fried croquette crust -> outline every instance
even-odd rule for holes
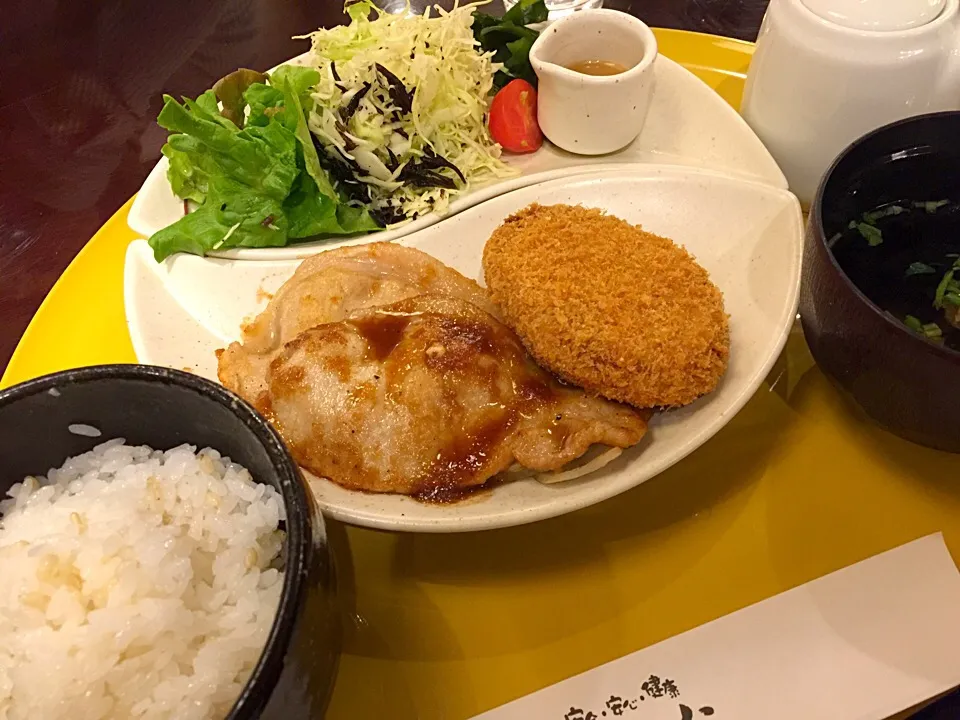
[[[519,335],[533,356],[545,367],[567,381],[599,395],[643,408],[682,406],[715,389],[727,366],[729,355],[729,325],[721,293],[689,253],[669,239],[655,235],[599,210],[560,204],[545,207],[535,203],[505,220],[486,243],[483,256],[485,279],[493,300],[500,306],[507,324]]]

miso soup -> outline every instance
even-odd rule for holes
[[[959,195],[952,198],[905,198],[883,204],[852,218],[829,239],[828,243],[839,265],[858,288],[874,303],[913,331],[933,342],[960,351],[960,212]]]

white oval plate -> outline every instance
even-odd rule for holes
[[[569,483],[545,486],[531,479],[508,482],[463,503],[446,506],[427,505],[402,496],[367,494],[345,490],[324,479],[312,484],[323,511],[345,522],[388,530],[460,532],[522,524],[566,513],[602,501],[649,479],[692,452],[725,425],[755,392],[782,350],[797,310],[803,228],[799,204],[791,193],[777,188],[700,169],[671,166],[641,165],[631,170],[581,176],[544,183],[505,194],[399,241],[429,253],[468,276],[482,281],[481,258],[486,239],[505,217],[535,201],[542,203],[575,203],[602,208],[652,232],[669,236],[692,252],[724,294],[731,321],[731,364],[717,391],[688,407],[656,417],[646,438],[602,470]],[[134,348],[141,362],[186,369],[216,379],[215,350],[239,336],[239,324],[267,304],[264,294],[278,287],[296,269],[297,261],[248,262],[179,256],[157,265],[145,241],[137,240],[129,246],[125,271],[125,308]]]
[[[648,117],[640,136],[628,147],[616,153],[600,156],[580,156],[565,152],[547,143],[537,152],[529,155],[505,155],[509,163],[522,172],[519,176],[481,187],[451,202],[447,217],[504,193],[544,181],[596,170],[598,165],[649,163],[675,164],[709,168],[737,176],[748,177],[786,190],[787,182],[771,155],[736,111],[708,86],[680,65],[660,55],[655,64],[656,85]],[[129,211],[128,225],[146,238],[183,216],[183,202],[174,195],[166,176],[168,163],[164,157],[148,176]],[[377,241],[391,241],[428,227],[442,218],[437,214],[430,214],[397,228],[367,235],[297,244],[282,248],[236,249],[213,253],[217,257],[236,259],[275,260],[303,258],[334,247]],[[289,61],[295,64],[303,64],[306,54]]]

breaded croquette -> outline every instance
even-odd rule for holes
[[[545,367],[563,379],[596,394],[643,408],[682,406],[715,389],[727,366],[729,353],[729,327],[721,293],[689,253],[669,239],[654,235],[600,210],[566,205],[532,205],[505,220],[487,242],[483,256],[483,266],[487,285],[507,324],[519,335],[533,356]]]

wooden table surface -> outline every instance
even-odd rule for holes
[[[195,97],[225,73],[240,66],[266,68],[303,51],[306,45],[290,36],[342,22],[339,0],[226,0],[204,3],[170,0],[145,4],[132,0],[92,0],[80,3],[52,0],[12,0],[4,5],[4,20],[0,29],[0,320],[0,372],[4,368],[16,344],[44,296],[75,255],[105,220],[135,192],[159,157],[165,134],[155,123],[163,92]],[[688,29],[754,40],[768,0],[607,0],[607,6],[632,12],[650,25]]]

